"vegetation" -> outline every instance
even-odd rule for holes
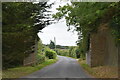
[[[49,25],[51,20],[48,15],[43,12],[48,12],[48,10],[46,9],[50,8],[51,5],[48,5],[47,2],[34,3],[30,2],[15,2],[17,3],[12,2],[6,3],[8,2],[3,2],[2,5],[2,24],[3,28],[2,32],[2,38],[3,43],[2,48],[3,53],[2,56],[3,60],[2,61],[3,65],[3,69],[7,69],[7,68],[19,66],[23,64],[23,59],[29,55],[29,54],[34,52],[34,50],[32,48],[37,42],[39,39],[37,35],[37,33],[47,25]]]
[[[48,59],[48,60],[44,62],[41,64],[37,65],[33,67],[32,66],[22,67],[10,68],[7,70],[3,70],[2,77],[5,78],[17,78],[25,76],[31,73],[41,69],[44,67],[54,63],[58,60],[56,59]]]
[[[51,39],[49,46],[50,49],[55,49],[55,44]]]
[[[45,55],[47,58],[52,59],[56,59],[57,55],[55,51],[51,50],[46,50]]]
[[[81,56],[81,54],[79,48],[77,47],[75,51],[77,59],[78,58],[82,57]]]
[[[56,45],[57,50],[58,49],[69,49],[69,46],[68,46]],[[48,46],[50,47],[50,44],[45,45]],[[52,40],[53,44],[55,44],[54,42],[53,42]],[[55,46],[55,45],[54,45],[54,46]]]
[[[25,76],[31,73],[39,70],[42,69],[42,68],[54,63],[57,61],[56,55],[54,54],[56,52],[54,51],[53,51],[49,48],[47,46],[43,45],[41,40],[39,40],[38,45],[38,52],[36,53],[37,55],[36,54],[37,63],[36,64],[38,65],[28,66],[18,66],[20,67],[15,66],[15,68],[10,68],[3,70],[3,72],[1,73],[3,73],[2,77],[5,78],[17,78]],[[48,51],[48,50],[54,52],[54,53],[50,53],[49,55],[51,55],[49,59],[48,60],[48,56],[46,56],[45,52]]]
[[[68,46],[56,45],[56,48],[59,49],[69,49],[69,46]]]
[[[47,46],[46,47],[43,43],[42,45],[42,41],[40,40],[39,39],[38,46],[38,51],[36,59],[37,57],[37,64],[43,63],[44,62],[49,59],[56,59],[57,55],[55,51],[51,49]]]
[[[45,62],[46,58],[45,55],[43,55],[37,54],[37,58],[36,56],[37,60],[37,64],[39,64]]]
[[[57,49],[57,54],[63,56],[69,56],[69,49]]]
[[[83,57],[84,56],[85,58],[85,54],[89,49],[90,41],[90,37],[91,33],[93,33],[97,32],[98,28],[100,24],[108,24],[108,25],[111,30],[112,34],[114,34],[115,38],[114,36],[116,42],[118,46],[120,42],[119,38],[120,40],[120,26],[119,28],[120,24],[120,17],[117,15],[120,15],[120,2],[113,3],[109,2],[101,3],[103,2],[96,3],[98,2],[88,2],[90,3],[86,2],[85,3],[79,2],[72,2],[72,4],[70,5],[68,4],[62,7],[57,8],[58,12],[52,16],[54,17],[54,18],[58,20],[63,19],[61,18],[65,17],[67,23],[67,27],[68,25],[70,30],[70,25],[71,25],[75,26],[75,30],[78,32],[79,36],[79,40],[77,42],[78,45],[80,50],[79,50]]]
[[[37,64],[39,64],[45,62],[46,60],[44,48],[46,46],[43,45],[41,40],[39,40],[38,45],[37,56],[36,54]]]
[[[107,24],[111,32],[114,36],[116,42],[116,46],[119,46],[120,42],[120,13],[120,2],[113,3],[109,2],[103,3],[99,2],[99,3],[95,2],[83,3],[79,2],[74,2],[73,1],[71,5],[68,4],[62,7],[57,8],[58,12],[54,15],[53,16],[54,18],[59,20],[65,17],[67,24],[68,27],[69,25],[69,30],[71,29],[70,26],[71,25],[75,26],[75,29],[78,33],[79,37],[77,43],[78,46],[66,46],[56,45],[52,40],[49,45],[46,46],[42,44],[42,41],[38,38],[37,33],[45,27],[50,24],[51,24],[51,17],[43,12],[49,12],[47,9],[51,7],[51,3],[49,6],[46,2],[33,3],[29,2],[25,3],[19,2],[15,3],[11,2],[9,3],[2,3],[2,9],[3,19],[2,17],[3,25],[3,46],[2,44],[3,52],[3,56],[2,54],[3,62],[3,69],[7,69],[3,71],[3,78],[15,78],[27,75],[44,67],[55,62],[56,60],[57,55],[67,56],[75,58],[80,58],[84,60],[79,60],[81,66],[85,68],[88,72],[97,77],[102,77],[107,78],[108,76],[115,77],[116,77],[117,73],[115,71],[118,69],[105,66],[99,67],[91,68],[86,64],[85,63],[85,54],[88,50],[89,52],[90,42],[90,35],[93,33],[97,33],[98,29],[101,24]],[[38,65],[34,66],[22,67],[24,59],[30,55],[28,54],[35,52],[34,46],[38,44],[38,52],[36,56]],[[12,67],[17,67],[15,68]]]
[[[79,49],[76,47],[78,46],[67,46],[67,50],[65,47],[65,49],[57,48],[57,54],[63,56],[73,57],[74,58],[78,58],[82,57],[82,55],[79,50],[78,52]],[[81,54],[81,55],[80,56],[80,54]]]
[[[69,52],[69,56],[75,58],[76,58],[76,48],[74,47],[70,47]]]
[[[80,61],[78,61],[82,67],[86,70],[87,73],[91,74],[92,78],[94,76],[96,78],[118,78],[118,68],[117,67],[109,66],[102,66],[91,68],[87,63],[86,65],[86,60],[80,59],[78,60]]]

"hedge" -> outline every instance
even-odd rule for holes
[[[46,50],[45,55],[47,58],[52,59],[56,59],[56,57],[57,55],[55,51],[51,50]]]

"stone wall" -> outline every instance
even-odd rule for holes
[[[98,29],[98,32],[94,33],[91,34],[90,39],[90,49],[88,53],[87,54],[87,63],[92,67],[105,65],[116,66],[118,65],[118,49],[115,45],[114,39],[110,32],[110,30],[107,25],[108,24],[103,24],[105,25],[101,25]]]
[[[23,64],[24,66],[35,65],[37,62],[36,58],[38,46],[38,42],[39,41],[35,40],[35,45],[33,46],[34,48],[34,52],[29,54],[29,56],[24,59]]]
[[[89,65],[91,65],[91,53],[90,52],[92,51],[88,51],[86,54],[86,63]]]
[[[107,43],[108,51],[108,55],[106,57],[106,63],[104,64],[109,65],[113,66],[111,65],[118,66],[118,47],[116,46],[112,35],[110,35],[110,30],[108,33],[107,40],[106,45]]]
[[[32,54],[28,54],[30,55],[24,59],[23,65],[25,66],[29,66],[35,64],[35,53],[30,53]]]

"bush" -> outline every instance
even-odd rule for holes
[[[67,49],[58,49],[57,52],[58,55],[65,56],[69,56],[69,50]]]
[[[51,50],[46,50],[45,55],[47,57],[50,59],[56,59],[56,58],[57,55],[55,51]]]
[[[76,58],[76,47],[70,47],[69,52],[69,56],[75,58]]]
[[[37,64],[39,64],[45,62],[45,56],[40,54],[38,54],[37,57]]]
[[[80,58],[80,49],[78,48],[77,47],[75,51],[76,53],[76,57],[79,58]]]

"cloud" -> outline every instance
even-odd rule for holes
[[[64,18],[58,23],[49,25],[50,26],[45,27],[42,31],[44,33],[38,33],[38,35],[42,41],[44,45],[45,44],[49,44],[50,42],[50,40],[54,40],[54,37],[56,37],[56,44],[58,45],[71,46],[75,46],[76,44],[76,42],[78,38],[77,32],[74,32],[74,33],[71,31],[68,32],[67,29],[68,31],[68,27],[66,26],[66,22]],[[56,8],[60,7],[58,6],[63,6],[67,4],[67,3],[71,4],[70,1],[64,2],[66,1],[56,0],[51,0],[47,3],[50,4],[54,2],[55,2],[55,3],[50,10],[51,10],[54,15],[57,11]],[[74,26],[70,26],[73,28],[74,30]]]
[[[50,42],[50,40],[54,40],[54,37],[56,37],[56,44],[58,45],[71,46],[75,46],[76,44],[77,38],[78,40],[77,32],[74,32],[74,33],[71,31],[67,31],[68,27],[66,26],[66,22],[60,22],[62,23],[53,24],[48,26],[42,30],[42,33],[38,33],[38,35],[41,39],[44,45],[45,44],[49,44]]]

